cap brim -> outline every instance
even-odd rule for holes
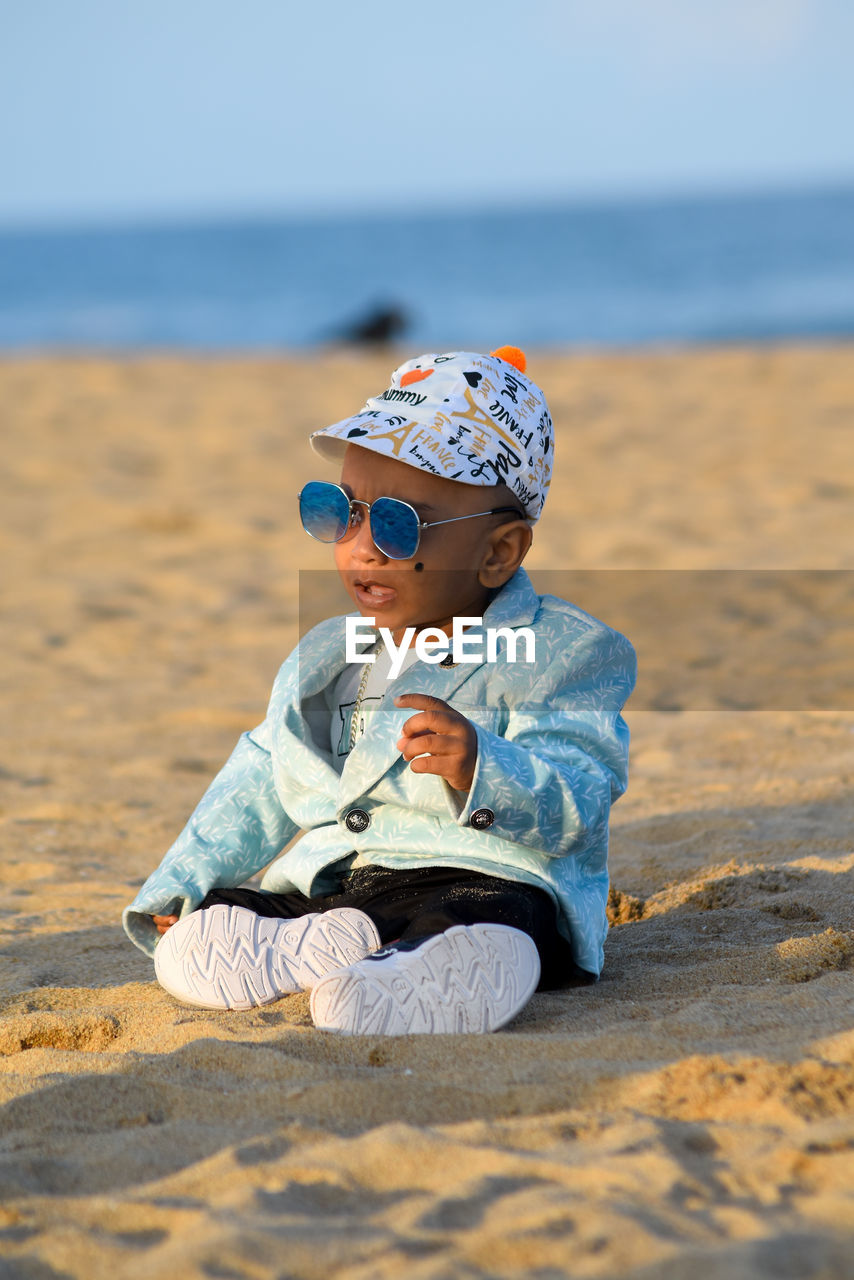
[[[330,436],[323,432],[313,433],[310,439],[310,444],[315,453],[325,460],[333,462],[341,460],[345,454],[348,441],[339,437]]]
[[[348,445],[353,444],[367,448],[379,453],[391,454],[388,447],[377,447],[372,440],[373,430],[365,425],[365,416],[356,416],[341,421],[311,434],[310,445],[315,452],[327,461],[340,462],[343,458]],[[390,428],[387,422],[377,424],[375,429],[386,435]],[[414,424],[408,420],[395,423],[396,427],[402,428]]]

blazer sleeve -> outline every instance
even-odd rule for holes
[[[266,720],[256,730],[242,735],[230,758],[208,788],[180,836],[166,854],[158,869],[148,878],[132,904],[123,912],[123,925],[131,940],[151,955],[159,937],[151,915],[175,913],[184,916],[196,908],[211,888],[238,886],[270,862],[299,829],[285,811],[275,788],[271,752],[271,719],[276,697],[275,689]]]
[[[629,732],[620,712],[634,685],[637,664],[633,648],[623,635],[603,627],[593,627],[571,643],[555,646],[545,669],[511,707],[506,730],[502,736],[477,725],[478,759],[467,801],[457,815],[457,823],[481,828],[485,839],[494,834],[559,858],[582,845],[590,833],[608,822],[611,804],[627,788]]]

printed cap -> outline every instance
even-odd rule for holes
[[[311,435],[312,448],[327,460],[340,461],[349,442],[392,457],[409,465],[468,485],[489,486],[504,482],[516,496],[530,521],[539,519],[552,475],[553,426],[542,390],[525,376],[525,354],[515,347],[503,347],[487,356],[468,352],[422,355],[400,366],[392,375],[389,388],[369,400],[359,413]]]

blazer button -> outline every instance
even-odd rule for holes
[[[345,815],[345,826],[352,832],[357,834],[366,830],[370,824],[370,815],[364,810],[360,808],[353,808]]]
[[[495,820],[494,812],[490,809],[485,807],[473,811],[470,818],[470,824],[477,829],[486,829],[492,826]]]

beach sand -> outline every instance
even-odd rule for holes
[[[309,450],[307,432],[356,410],[384,382],[395,357],[330,353],[278,359],[19,358],[0,361],[3,716],[0,731],[0,1278],[200,1277],[646,1277],[666,1280],[843,1277],[854,1273],[854,699],[832,690],[852,651],[821,618],[773,621],[773,642],[751,650],[750,686],[806,643],[822,699],[765,704],[702,681],[710,659],[687,664],[651,605],[640,658],[663,630],[671,684],[630,704],[632,780],[612,819],[612,928],[601,982],[537,996],[510,1027],[490,1037],[345,1038],[314,1031],[303,995],[246,1013],[220,1014],[183,1007],[154,984],[152,963],[123,936],[119,913],[165,852],[241,731],[261,720],[274,674],[299,634],[299,569],[326,569],[329,553],[298,529],[294,497],[304,479],[331,474]],[[649,582],[680,582],[676,570],[775,571],[793,610],[820,570],[852,569],[854,348],[844,345],[531,356],[528,370],[546,390],[558,428],[556,479],[527,565],[536,570],[657,570]],[[748,645],[749,609],[732,614]]]

